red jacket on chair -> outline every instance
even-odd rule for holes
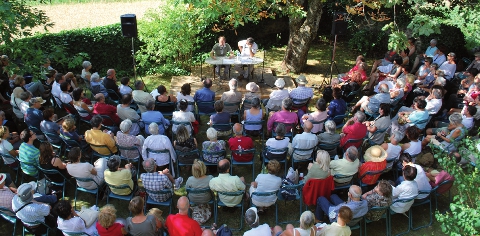
[[[302,191],[304,204],[309,205],[307,206],[316,205],[317,197],[323,196],[327,198],[328,200],[330,197],[331,193],[335,188],[333,176],[330,175],[330,176],[325,179],[309,179],[304,186]]]

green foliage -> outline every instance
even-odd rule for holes
[[[412,30],[412,34],[418,36],[428,36],[435,33],[438,34],[440,33],[440,22],[436,19],[432,19],[432,17],[430,16],[424,15],[421,15],[414,17],[411,22],[407,27],[408,28]]]
[[[387,40],[388,40],[386,32],[378,28],[363,28],[354,32],[350,39],[348,43],[349,48],[356,50],[360,53],[366,56],[374,56],[383,55],[384,52],[387,51]]]
[[[436,217],[441,224],[442,231],[450,235],[478,235],[480,232],[480,211],[479,207],[480,191],[478,184],[480,181],[480,170],[468,164],[467,168],[463,169],[456,163],[455,159],[445,153],[437,149],[434,155],[435,157],[446,171],[455,177],[455,185],[458,191],[450,205],[451,212],[443,214],[437,212]],[[479,140],[472,140],[471,137],[463,139],[459,146],[460,153],[464,158],[468,159],[471,157],[480,158]]]

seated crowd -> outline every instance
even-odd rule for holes
[[[162,235],[165,229],[172,235],[214,235],[215,230],[200,228],[216,212],[207,205],[215,196],[211,191],[216,192],[224,210],[233,212],[246,195],[254,205],[245,212],[245,221],[250,228],[244,235],[351,235],[350,228],[365,216],[370,221],[379,220],[385,212],[369,211],[372,207],[389,207],[395,214],[408,212],[414,200],[428,197],[418,191],[429,191],[442,180],[453,180],[453,176],[434,170],[421,155],[428,152],[428,144],[432,143],[455,155],[458,162],[464,164],[474,160],[466,150],[457,150],[455,143],[465,137],[475,126],[480,107],[480,53],[476,53],[475,61],[463,72],[456,73],[455,53],[448,53],[444,61],[434,61],[446,53],[443,47],[436,48],[436,40],[432,40],[425,54],[415,54],[414,38],[411,45],[399,54],[394,51],[387,52],[384,58],[375,62],[371,74],[367,77],[365,58],[358,56],[355,67],[332,82],[331,94],[315,101],[316,112],[308,113],[308,106],[314,96],[313,88],[306,87],[307,78],[301,74],[296,80],[297,88],[288,91],[282,78],[275,80],[275,88],[267,99],[261,99],[259,86],[252,81],[246,85],[247,94],[237,91],[239,82],[234,78],[229,81],[229,91],[224,92],[219,100],[215,100],[211,79],[204,79],[203,86],[192,97],[190,84],[184,84],[176,95],[169,94],[162,84],[148,94],[142,81],[134,81],[134,89],[129,87],[130,79],[125,76],[118,87],[115,69],[108,70],[104,78],[90,72],[92,65],[86,60],[82,65],[84,69],[79,79],[87,84],[81,88],[72,72],[62,75],[47,65],[46,80],[27,84],[21,76],[12,77],[4,70],[1,78],[12,82],[9,91],[0,95],[2,101],[10,94],[12,110],[8,115],[1,111],[0,150],[5,165],[14,168],[19,167],[24,174],[36,178],[42,173],[35,166],[59,172],[45,175],[51,181],[62,182],[64,178],[76,178],[78,187],[91,190],[109,188],[113,194],[128,196],[141,187],[153,201],[163,202],[172,198],[172,191],[182,185],[185,174],[189,176],[185,184],[187,195],[179,198],[176,205],[179,213],[169,215],[164,221],[161,210],[153,208],[147,213],[143,196],[132,197],[128,206],[131,216],[126,219],[116,218],[116,209],[111,205],[90,208],[99,212],[96,223],[87,225],[68,201],[61,200],[62,190],[54,187],[52,193],[34,191],[36,182],[24,183],[17,188],[8,174],[0,174],[0,207],[8,209],[34,234],[46,233],[47,226],[65,232],[83,232],[104,235]],[[300,215],[300,226],[287,225],[285,229],[260,224],[259,216],[277,201],[277,195],[264,196],[257,193],[276,192],[282,187],[282,165],[286,165],[303,165],[307,171],[302,183],[329,181],[336,186],[348,185],[347,193],[340,197],[336,194],[316,196],[315,211],[306,211]],[[256,152],[266,168],[247,185],[244,177],[233,175],[235,164],[254,162]],[[205,132],[207,140],[198,140],[200,115],[209,115],[208,128]],[[378,179],[392,168],[401,176],[390,182]],[[258,152],[252,137],[263,136],[264,129],[267,137]],[[80,119],[92,127],[83,134],[76,129]],[[59,118],[54,111],[56,105],[72,115]],[[355,102],[350,93],[363,91],[366,95]],[[417,74],[409,74],[409,59],[412,55],[413,71],[420,65]],[[2,68],[8,64],[8,57],[1,56]],[[90,99],[85,96],[85,90],[90,90],[94,96]],[[62,148],[68,162],[61,160]],[[459,89],[451,89],[457,80]],[[360,186],[351,184],[358,178]],[[397,199],[412,199],[405,203]],[[331,225],[314,226],[325,222]],[[53,152],[58,145],[61,151]]]

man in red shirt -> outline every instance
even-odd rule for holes
[[[235,135],[235,136],[229,139],[228,142],[229,146],[232,151],[235,150],[246,150],[254,148],[254,144],[252,139],[249,137],[243,136],[243,128],[241,124],[237,123],[233,126],[233,131]],[[252,160],[253,158],[253,154],[238,154],[232,153],[232,156],[235,161],[242,162],[248,162]]]
[[[343,151],[344,150],[351,146],[356,146],[354,147],[359,148],[362,143],[362,141],[361,141],[354,143],[349,143],[344,146],[348,139],[363,139],[366,135],[367,131],[367,127],[362,123],[364,122],[366,117],[364,113],[358,110],[352,118],[348,120],[344,126],[343,125],[340,143],[340,147],[343,147]]]
[[[111,124],[111,121],[108,119],[104,119],[103,125],[113,126],[111,125],[119,126],[120,122],[120,119],[117,114],[117,109],[115,106],[111,105],[105,103],[105,98],[104,94],[100,93],[99,93],[95,95],[95,100],[97,101],[94,107],[93,112],[94,114],[103,115],[109,116],[113,121],[116,124]]]
[[[182,195],[177,202],[177,208],[179,209],[179,213],[172,215],[172,214],[167,217],[165,225],[168,231],[170,236],[202,236],[202,230],[198,222],[192,219],[188,215],[188,211],[190,207],[188,198]]]

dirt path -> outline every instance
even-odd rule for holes
[[[54,33],[66,30],[100,26],[107,25],[120,22],[120,16],[124,14],[136,14],[137,18],[138,19],[143,17],[148,8],[155,8],[163,4],[163,1],[149,1],[127,2],[92,3],[84,4],[81,3],[75,4],[40,5],[37,8],[45,11],[55,25],[48,31]],[[39,28],[35,30],[43,33],[43,29]]]

